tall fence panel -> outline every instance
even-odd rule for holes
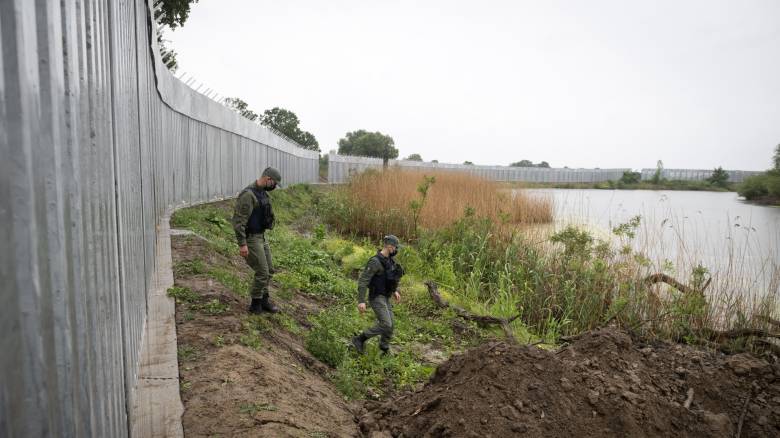
[[[669,180],[702,181],[711,177],[713,173],[713,169],[661,169],[660,174],[660,178]],[[744,181],[748,177],[761,174],[764,172],[757,171],[725,170],[729,176],[728,182],[732,182],[739,183]],[[652,180],[655,176],[658,170],[654,168],[645,168],[641,170],[641,178],[643,181]]]
[[[425,171],[442,171],[465,172],[496,181],[515,181],[545,183],[579,183],[600,182],[620,179],[625,171],[631,169],[584,169],[552,168],[533,168],[498,166],[483,166],[399,160],[389,160],[388,165],[395,166],[405,169]],[[331,153],[328,158],[328,183],[343,183],[348,181],[351,176],[369,169],[381,169],[383,165],[383,160],[375,158],[339,155]]]
[[[0,240],[4,245],[0,261],[0,436],[127,436],[129,428],[128,408],[131,404],[139,365],[139,354],[147,312],[147,300],[155,270],[156,225],[169,206],[233,196],[270,164],[281,168],[285,183],[318,181],[318,155],[238,116],[228,109],[182,84],[167,71],[160,60],[150,6],[145,0],[1,0],[0,5],[0,173]]]

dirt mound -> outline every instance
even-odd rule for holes
[[[359,423],[364,436],[421,437],[491,437],[526,436],[601,437],[605,436],[732,437],[740,433],[742,437],[778,436],[780,432],[780,366],[746,354],[727,356],[681,345],[661,343],[645,344],[614,328],[586,333],[571,344],[554,352],[533,347],[491,343],[454,357],[440,366],[422,390],[369,406]]]

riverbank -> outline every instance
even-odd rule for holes
[[[468,214],[447,228],[423,233],[397,256],[409,273],[401,284],[402,302],[395,306],[396,330],[389,357],[381,355],[373,340],[364,356],[358,356],[348,348],[348,339],[372,322],[372,315],[360,315],[355,308],[356,274],[377,248],[373,239],[335,234],[322,212],[337,212],[344,199],[331,189],[296,186],[271,193],[279,225],[268,234],[277,270],[272,281],[272,295],[283,310],[282,314],[250,316],[245,311],[252,274],[237,254],[229,221],[233,200],[179,210],[171,224],[196,234],[177,237],[174,243],[175,286],[168,293],[176,298],[182,399],[185,406],[184,427],[186,435],[267,433],[294,436],[350,436],[357,434],[356,421],[373,408],[358,400],[388,401],[421,387],[444,360],[499,339],[553,349],[569,335],[605,325],[625,327],[650,338],[675,336],[692,343],[703,341],[729,352],[753,348],[751,342],[739,337],[720,342],[716,332],[705,335],[700,329],[707,319],[707,305],[694,297],[677,296],[670,301],[676,308],[663,307],[639,320],[630,316],[646,305],[637,300],[645,286],[629,282],[615,290],[605,248],[580,231],[569,229],[553,238],[559,253],[546,253],[527,241],[496,239],[504,234],[491,223]],[[302,415],[312,394],[317,394],[319,415]],[[434,300],[424,282],[437,281],[444,306]],[[601,289],[616,292],[609,303]],[[618,269],[630,271],[632,264],[625,260]],[[492,376],[483,375],[476,378],[488,384]],[[617,232],[630,233],[630,223]],[[522,279],[528,284],[519,288],[515,282]]]

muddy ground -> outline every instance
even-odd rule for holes
[[[422,389],[384,402],[367,404],[360,426],[366,437],[505,437],[509,436],[562,437],[780,437],[780,366],[746,354],[728,356],[682,345],[662,343],[646,344],[617,329],[604,329],[582,335],[571,344],[556,351],[548,351],[532,346],[520,346],[494,342],[453,357],[439,367],[429,383]]]
[[[291,437],[322,438],[359,436],[354,411],[327,379],[328,368],[307,352],[300,337],[283,328],[275,319],[262,315],[269,330],[259,332],[257,349],[246,346],[242,336],[247,336],[246,321],[248,299],[241,298],[218,282],[203,274],[182,273],[180,269],[175,278],[176,286],[187,287],[199,295],[201,303],[217,299],[224,309],[217,315],[192,310],[188,303],[177,303],[176,316],[182,400],[185,408],[182,420],[186,437]],[[240,257],[229,259],[209,249],[203,241],[194,236],[174,236],[172,242],[174,267],[185,261],[199,260],[209,266],[229,266],[247,277],[251,272]],[[303,294],[294,294],[286,299],[280,298],[273,288],[276,303],[305,330],[307,315],[317,312],[322,304]]]

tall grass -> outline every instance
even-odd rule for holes
[[[463,216],[466,211],[477,218],[486,218],[497,224],[511,225],[547,223],[553,220],[553,202],[549,197],[527,195],[521,191],[511,192],[498,183],[476,176],[452,172],[421,172],[391,168],[385,171],[367,171],[354,177],[336,196],[336,201],[324,206],[323,212],[327,220],[340,231],[375,237],[379,235],[391,233],[411,239],[419,233],[415,225],[415,203],[422,200],[421,184],[431,177],[435,179],[419,209],[418,228],[434,230],[449,226]]]
[[[437,175],[422,209],[421,220],[425,230],[416,234],[408,226],[411,213],[404,206],[418,197],[417,183],[424,179],[422,174],[389,171],[371,173],[356,178],[337,195],[338,214],[329,217],[338,230],[372,237],[385,232],[415,235],[415,244],[400,253],[401,263],[418,276],[435,280],[452,292],[452,301],[474,312],[504,317],[522,314],[513,324],[519,338],[533,334],[549,340],[601,326],[611,322],[654,337],[704,343],[710,331],[740,328],[767,328],[755,315],[777,316],[778,263],[765,265],[769,279],[760,292],[748,266],[754,262],[745,256],[745,248],[733,247],[729,255],[706,248],[670,247],[670,242],[686,242],[678,233],[697,231],[701,226],[678,224],[673,216],[664,221],[646,221],[640,217],[623,224],[610,224],[611,230],[598,230],[561,224],[557,227],[532,225],[552,220],[552,201],[532,198],[521,192],[515,199],[494,185],[466,175]],[[713,279],[705,293],[682,293],[664,284],[649,284],[647,276],[660,272],[671,275],[684,284],[700,289],[709,278]],[[726,257],[728,269],[709,272],[717,267],[705,253]],[[666,227],[648,229],[649,223],[660,223]]]

